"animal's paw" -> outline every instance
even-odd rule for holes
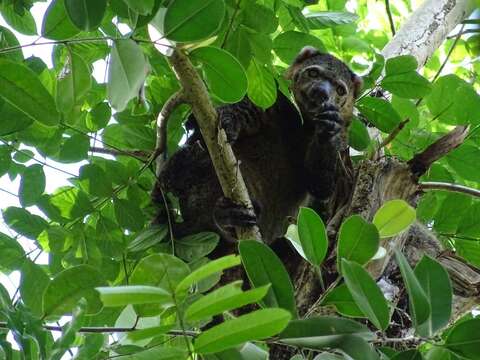
[[[341,131],[344,126],[344,121],[341,116],[336,106],[329,104],[322,107],[320,112],[314,117],[315,132],[318,137],[323,140],[333,140],[339,135]]]
[[[257,221],[255,210],[247,207],[243,205],[236,203],[230,199],[225,197],[221,197],[216,202],[213,214],[216,224],[223,229],[227,228],[240,227],[245,227],[252,226],[256,225]]]
[[[231,114],[227,112],[219,112],[219,117],[220,127],[224,129],[227,137],[227,141],[231,144],[235,143],[240,135],[241,129],[240,123],[236,117]]]

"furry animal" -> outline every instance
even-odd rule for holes
[[[295,217],[301,204],[315,204],[328,202],[341,182],[340,178],[345,175],[341,168],[342,154],[347,149],[346,134],[351,118],[355,99],[359,93],[362,82],[340,59],[307,46],[298,54],[287,75],[292,82],[291,89],[299,110],[280,92],[274,105],[265,111],[255,105],[247,98],[235,104],[222,106],[217,109],[220,125],[224,130],[237,158],[251,198],[255,205],[255,209],[247,209],[229,199],[224,198],[208,153],[203,144],[193,116],[187,123],[187,127],[193,129],[193,134],[184,146],[171,156],[160,173],[159,184],[165,192],[170,192],[178,198],[183,222],[174,224],[174,234],[179,237],[202,231],[219,231],[225,239],[231,239],[233,227],[257,224],[267,244],[284,235],[290,217]]]

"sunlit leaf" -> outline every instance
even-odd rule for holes
[[[214,353],[243,343],[247,341],[258,340],[266,338],[277,334],[284,329],[292,315],[288,311],[281,309],[263,309],[244,315],[232,320],[229,320],[202,333],[195,341],[195,350],[200,353]]]
[[[374,217],[373,222],[376,226],[382,238],[393,236],[405,230],[415,221],[416,215],[415,209],[403,200],[397,199],[399,200],[391,200],[384,203],[380,209],[378,209]]]

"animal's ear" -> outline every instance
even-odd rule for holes
[[[359,76],[355,74],[352,74],[352,80],[354,92],[354,97],[357,98],[359,96],[363,86],[363,79]]]
[[[294,79],[295,74],[302,63],[306,60],[312,57],[316,56],[321,53],[315,48],[310,46],[305,46],[299,53],[296,57],[292,64],[287,71],[285,75],[287,79],[292,80]]]

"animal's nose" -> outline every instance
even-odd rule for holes
[[[321,103],[325,102],[329,99],[331,91],[331,85],[327,82],[323,82],[321,83],[315,84],[311,87],[309,96],[314,100],[317,102],[321,102]]]

